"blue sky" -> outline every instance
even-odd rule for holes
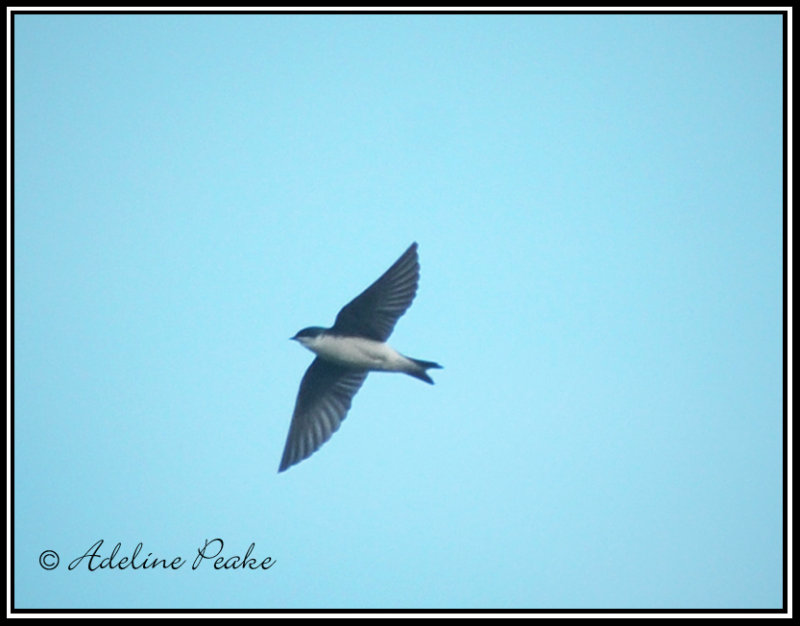
[[[779,608],[782,594],[782,24],[780,15],[17,15],[14,19],[14,196],[15,606],[32,608]],[[414,240],[420,244],[421,280],[417,297],[389,341],[404,354],[441,363],[434,387],[401,375],[370,374],[340,430],[312,457],[280,475],[277,471],[300,379],[313,356],[288,338],[305,325],[330,325],[339,309],[382,273]],[[101,538],[103,557],[119,542],[122,557],[142,542],[142,554],[188,562],[175,572],[66,568]],[[219,536],[225,557],[246,553],[276,561],[267,571],[190,569],[199,547]],[[55,571],[40,568],[39,555],[49,548],[61,556]]]

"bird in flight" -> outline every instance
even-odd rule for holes
[[[410,306],[416,294],[419,276],[419,263],[415,241],[388,270],[358,296],[339,311],[332,328],[310,327],[302,329],[292,338],[317,355],[307,370],[301,382],[279,470],[281,472],[310,456],[326,442],[339,427],[350,407],[352,400],[370,371],[402,372],[431,384],[432,380],[425,370],[442,367],[438,363],[405,357],[386,343],[397,321]]]

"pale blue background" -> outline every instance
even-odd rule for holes
[[[775,608],[781,606],[782,333],[782,23],[779,15],[136,16],[22,15],[15,17],[15,586],[17,607],[430,608]],[[433,387],[400,375],[370,375],[341,430],[313,457],[279,475],[277,471],[300,378],[313,356],[288,338],[305,325],[329,325],[341,307],[377,277],[416,239],[423,271],[418,296],[391,339],[400,352],[444,364]],[[156,556],[192,559],[206,538],[224,538],[227,555],[241,554],[255,541],[255,555],[278,561],[268,572],[158,571],[67,571],[66,565],[100,538],[129,554],[139,540]],[[42,571],[37,556],[47,548],[62,555],[58,570]]]

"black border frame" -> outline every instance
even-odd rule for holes
[[[153,8],[110,10],[38,10],[26,8],[7,8],[7,24],[9,28],[9,131],[7,147],[10,151],[9,168],[9,188],[10,204],[7,208],[11,230],[9,234],[10,310],[10,343],[6,351],[10,359],[10,420],[9,492],[10,578],[9,615],[103,615],[138,614],[143,615],[252,614],[273,615],[277,614],[340,615],[348,614],[371,615],[399,614],[414,615],[427,614],[440,616],[470,614],[585,615],[684,615],[688,614],[707,615],[789,615],[788,570],[788,265],[788,158],[789,154],[788,123],[788,35],[789,9],[693,10],[684,8],[672,11],[663,9],[613,10],[536,10],[532,9],[494,10],[424,10],[420,9],[398,10],[303,10],[293,10],[173,10],[158,11]],[[783,201],[782,266],[783,396],[782,416],[783,420],[783,512],[782,607],[775,609],[657,609],[653,608],[631,609],[545,609],[541,608],[495,609],[422,609],[280,609],[276,608],[186,609],[165,608],[161,609],[35,609],[15,607],[14,460],[14,184],[15,177],[14,162],[14,38],[15,16],[24,14],[127,15],[145,14],[154,15],[380,15],[415,14],[454,15],[464,14],[479,15],[618,15],[623,14],[674,15],[679,14],[702,15],[744,14],[749,15],[782,15],[783,91],[782,95],[783,151],[782,183]]]

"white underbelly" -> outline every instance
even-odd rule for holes
[[[350,367],[375,370],[404,371],[408,366],[408,360],[385,343],[363,338],[352,337],[322,336],[309,348],[321,357]]]

